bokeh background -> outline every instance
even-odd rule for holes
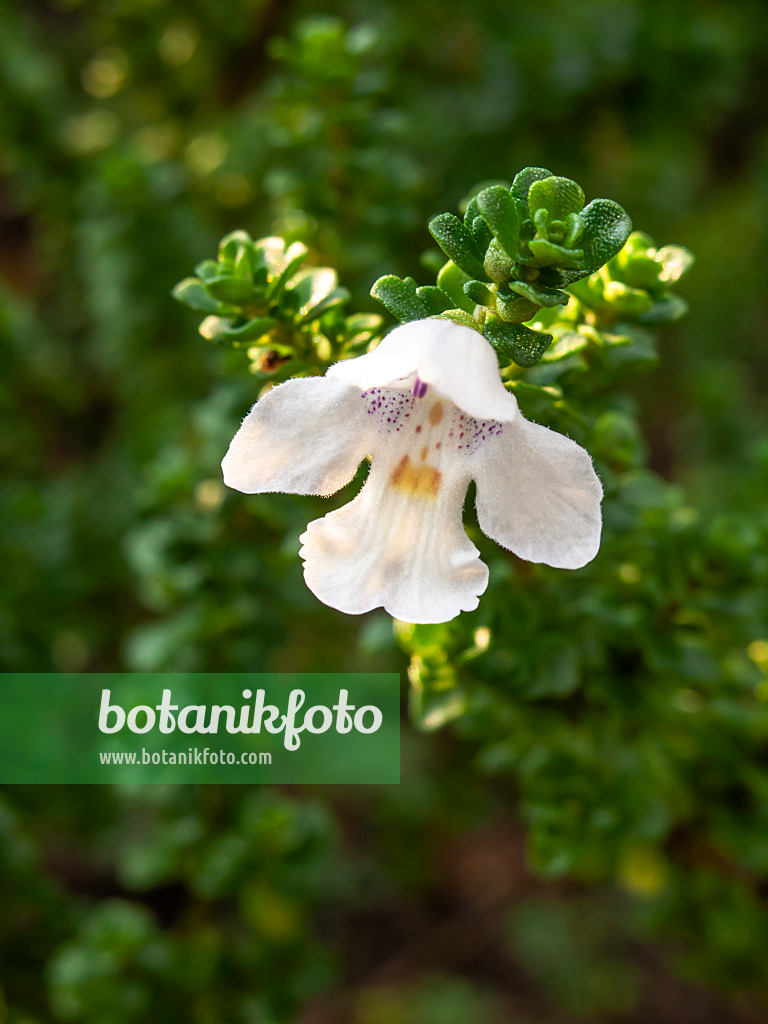
[[[0,1021],[124,1024],[152,1019],[210,1024],[546,1024],[571,1021],[754,1022],[765,1020],[768,952],[768,612],[768,419],[766,415],[768,151],[768,9],[762,1],[642,0],[336,3],[332,10],[307,0],[1,0],[0,10],[0,333],[3,369],[0,660],[11,671],[407,669],[428,664],[447,687],[466,671],[469,700],[445,730],[404,724],[403,784],[399,788],[7,787],[1,802]],[[649,464],[633,518],[617,522],[617,559],[570,583],[499,560],[493,610],[512,587],[510,619],[469,619],[454,631],[395,636],[386,614],[346,618],[321,606],[303,586],[296,538],[321,505],[313,499],[225,495],[217,465],[258,388],[243,354],[209,347],[169,292],[233,227],[305,240],[317,263],[336,267],[358,310],[375,310],[367,290],[383,272],[429,276],[428,218],[456,206],[476,182],[509,179],[525,164],[543,165],[623,204],[640,230],[694,250],[699,261],[682,288],[692,313],[660,338],[660,365],[621,384],[622,408],[643,431],[625,438],[629,468]],[[528,607],[557,610],[557,687],[507,687],[516,635],[545,629]],[[569,653],[587,614],[594,649],[576,664]],[[517,729],[527,737],[524,758],[502,738]],[[594,602],[570,613],[595,580]]]

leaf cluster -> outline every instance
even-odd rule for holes
[[[516,175],[511,186],[496,184],[477,190],[467,202],[463,220],[448,212],[431,219],[428,230],[449,260],[438,273],[436,285],[418,287],[413,279],[388,275],[375,282],[371,294],[403,322],[431,315],[443,315],[481,331],[497,352],[501,363],[527,367],[537,364],[552,341],[552,335],[528,325],[542,309],[552,309],[568,303],[570,297],[564,289],[597,271],[621,250],[631,230],[631,220],[619,205],[608,199],[595,199],[586,206],[583,190],[574,180],[554,175],[546,168],[526,167]]]
[[[237,230],[227,235],[220,241],[217,260],[205,259],[195,267],[196,276],[184,279],[172,289],[174,298],[192,310],[207,313],[199,328],[201,335],[214,344],[247,349],[252,372],[269,378],[284,377],[317,370],[318,365],[327,364],[369,342],[379,331],[382,321],[376,314],[348,315],[344,308],[351,297],[346,289],[339,287],[336,271],[331,268],[304,266],[310,250],[301,242],[288,243],[284,238],[269,237],[253,241],[245,231]]]

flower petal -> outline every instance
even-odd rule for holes
[[[272,389],[254,405],[232,442],[222,464],[225,485],[247,493],[273,492],[330,495],[350,481],[368,450],[370,433],[359,390],[341,381],[325,378],[313,377],[290,380]]]
[[[474,610],[487,585],[488,571],[465,533],[460,518],[467,481],[465,476],[442,488],[438,501],[409,495],[391,486],[390,467],[375,455],[371,472],[361,493],[346,506],[310,523],[302,537],[305,581],[314,594],[327,605],[349,614],[360,614],[381,606],[395,618],[414,623],[434,623],[448,621],[463,611]]]
[[[520,415],[500,436],[492,438],[482,449],[482,469],[474,474],[477,485],[476,503],[479,525],[488,536],[520,557],[533,562],[542,562],[558,568],[579,568],[595,558],[600,545],[602,488],[587,452],[573,441]]]
[[[326,375],[347,381],[364,391],[374,386],[385,386],[416,374],[423,383],[430,385],[472,417],[508,422],[518,415],[517,401],[504,387],[499,375],[497,358],[490,344],[475,330],[445,319],[430,318],[407,323],[395,329],[371,352],[363,356],[335,364]]]

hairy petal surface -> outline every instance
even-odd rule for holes
[[[484,447],[474,476],[477,484],[476,503],[479,525],[488,536],[523,559],[545,563],[558,568],[577,569],[595,558],[600,545],[602,488],[588,453],[573,440],[520,416],[497,436],[493,436]]]
[[[280,492],[303,494],[330,495],[349,482],[369,449],[371,431],[358,389],[340,380],[313,377],[290,380],[272,389],[253,406],[231,444],[222,464],[225,485],[247,493]]]
[[[328,372],[327,376],[347,381],[365,391],[375,386],[383,387],[415,376],[447,398],[472,417],[503,422],[512,421],[518,414],[517,400],[504,387],[499,375],[497,359],[492,347],[477,331],[449,320],[431,318],[404,324],[391,332],[378,347],[368,354],[335,364]]]
[[[488,570],[464,532],[461,515],[468,479],[463,472],[441,477],[439,501],[428,493],[430,485],[426,477],[418,478],[418,467],[402,458],[397,462],[381,453],[375,453],[371,472],[361,493],[351,503],[319,520],[311,522],[302,537],[305,581],[321,601],[345,613],[360,614],[381,606],[394,617],[415,623],[447,622],[461,612],[475,609],[488,581]]]

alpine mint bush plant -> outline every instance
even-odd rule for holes
[[[744,761],[755,763],[767,738],[764,624],[768,619],[768,564],[753,553],[768,541],[768,520],[728,514],[706,523],[686,504],[682,492],[647,469],[645,445],[623,382],[657,360],[654,329],[684,315],[685,305],[674,290],[693,260],[685,248],[656,244],[640,232],[604,246],[605,263],[583,275],[574,225],[561,205],[528,226],[530,258],[559,260],[561,302],[528,307],[530,319],[519,326],[547,338],[532,366],[495,345],[498,380],[533,428],[590,454],[605,492],[601,553],[575,574],[522,560],[484,543],[482,515],[468,521],[468,541],[490,567],[490,581],[480,606],[447,622],[415,622],[414,607],[397,607],[396,637],[409,662],[411,721],[426,734],[449,726],[471,752],[473,774],[513,786],[527,833],[527,859],[540,874],[595,883],[612,880],[638,901],[634,913],[648,933],[684,936],[691,946],[690,969],[729,985],[733,970],[759,989],[765,918],[749,891],[768,870],[763,847],[752,839],[762,828],[765,789],[760,772],[744,771]],[[341,530],[330,538],[339,547],[330,565],[317,562],[316,534],[328,534],[374,491],[376,461],[396,472],[399,442],[348,419],[348,386],[373,393],[390,374],[399,380],[400,399],[424,410],[426,419],[414,418],[425,432],[433,383],[457,376],[456,398],[474,386],[466,368],[469,350],[492,352],[485,329],[502,282],[472,277],[484,291],[451,258],[434,285],[396,284],[385,294],[404,324],[379,343],[382,325],[370,323],[367,339],[339,326],[357,322],[342,301],[305,324],[289,310],[250,346],[264,353],[280,339],[282,356],[304,360],[294,380],[267,391],[247,418],[224,470],[255,473],[247,436],[269,423],[293,448],[259,447],[286,487],[286,474],[302,469],[300,455],[346,437],[342,461],[315,462],[318,493],[348,478],[355,469],[347,465],[336,482],[323,477],[363,448],[374,453],[371,478],[352,504],[311,525],[304,537],[308,582],[326,601],[353,610],[343,556],[351,538]],[[337,403],[337,421],[301,420],[281,397],[306,393]],[[363,524],[373,560],[400,536],[373,515]],[[435,478],[410,456],[398,478],[412,497]],[[738,951],[713,926],[725,912],[744,933]],[[252,364],[258,379],[268,386],[282,375]],[[426,349],[438,364],[435,377],[421,373]],[[433,516],[431,536],[445,542],[446,524]],[[249,314],[237,305],[226,313],[237,328]],[[524,273],[520,259],[507,269],[509,286]],[[366,566],[358,562],[355,583],[366,579]],[[501,459],[498,474],[510,473],[509,460]],[[533,515],[550,511],[544,496]],[[446,302],[451,279],[461,285]],[[475,550],[468,565],[479,572]],[[387,291],[379,280],[373,294]]]
[[[531,1021],[666,1020],[684,1010],[692,1021],[762,1022],[768,1005],[768,773],[768,437],[764,396],[765,149],[760,111],[768,5],[689,3],[532,5],[390,5],[366,8],[342,3],[332,19],[303,4],[9,3],[0,12],[2,167],[0,302],[4,430],[2,657],[7,671],[409,670],[411,727],[403,730],[403,786],[294,791],[244,787],[7,788],[0,797],[1,1005],[10,1021],[284,1024],[318,1020],[498,1024],[518,1012]],[[373,281],[391,271],[429,289],[449,257],[426,237],[424,210],[449,210],[468,182],[503,176],[515,153],[581,181],[587,197],[613,196],[659,239],[634,236],[599,271],[563,287],[569,303],[541,307],[520,324],[553,340],[529,368],[502,354],[498,373],[526,417],[588,450],[605,492],[599,555],[576,572],[518,559],[481,532],[469,489],[464,528],[491,575],[478,607],[441,624],[393,623],[384,612],[347,617],[314,599],[295,555],[307,523],[355,498],[368,467],[335,498],[232,492],[221,483],[220,459],[261,388],[293,378],[318,381],[339,359],[351,364],[384,334],[365,294]],[[196,312],[234,330],[263,315],[279,321],[262,338],[190,347],[188,311],[168,301],[168,289],[236,223],[310,249],[299,270],[332,268],[353,297],[312,319],[259,295]],[[583,251],[552,209],[529,240]],[[704,258],[690,282],[672,280],[685,266],[664,243],[681,236]],[[678,292],[692,302],[692,318],[664,328],[685,309]],[[466,303],[463,277],[445,312]],[[484,267],[467,275],[493,293]]]
[[[449,213],[433,219],[429,229],[450,258],[431,287],[389,276],[376,281],[371,293],[404,323],[370,353],[334,364],[323,382],[296,379],[282,384],[256,403],[233,442],[223,463],[225,484],[249,493],[269,491],[329,495],[351,481],[365,455],[373,453],[372,473],[357,500],[311,525],[302,537],[305,579],[320,600],[344,612],[361,613],[382,606],[398,619],[418,623],[442,622],[475,608],[489,575],[461,526],[461,509],[469,481],[476,481],[479,524],[485,533],[524,559],[575,569],[592,560],[599,546],[601,486],[586,452],[571,440],[524,419],[515,396],[504,389],[492,351],[509,373],[538,363],[554,337],[521,322],[571,300],[562,288],[586,278],[619,253],[632,227],[626,213],[610,200],[595,200],[584,209],[584,195],[577,183],[540,168],[525,168],[509,188],[496,184],[469,200],[463,222]],[[299,243],[289,246],[276,237],[255,243],[241,231],[222,240],[218,262],[205,261],[173,291],[179,302],[213,314],[203,321],[200,333],[214,342],[247,345],[257,368],[307,374],[347,354],[360,342],[359,318],[344,319],[339,310],[348,298],[331,269],[297,270],[308,251]]]

